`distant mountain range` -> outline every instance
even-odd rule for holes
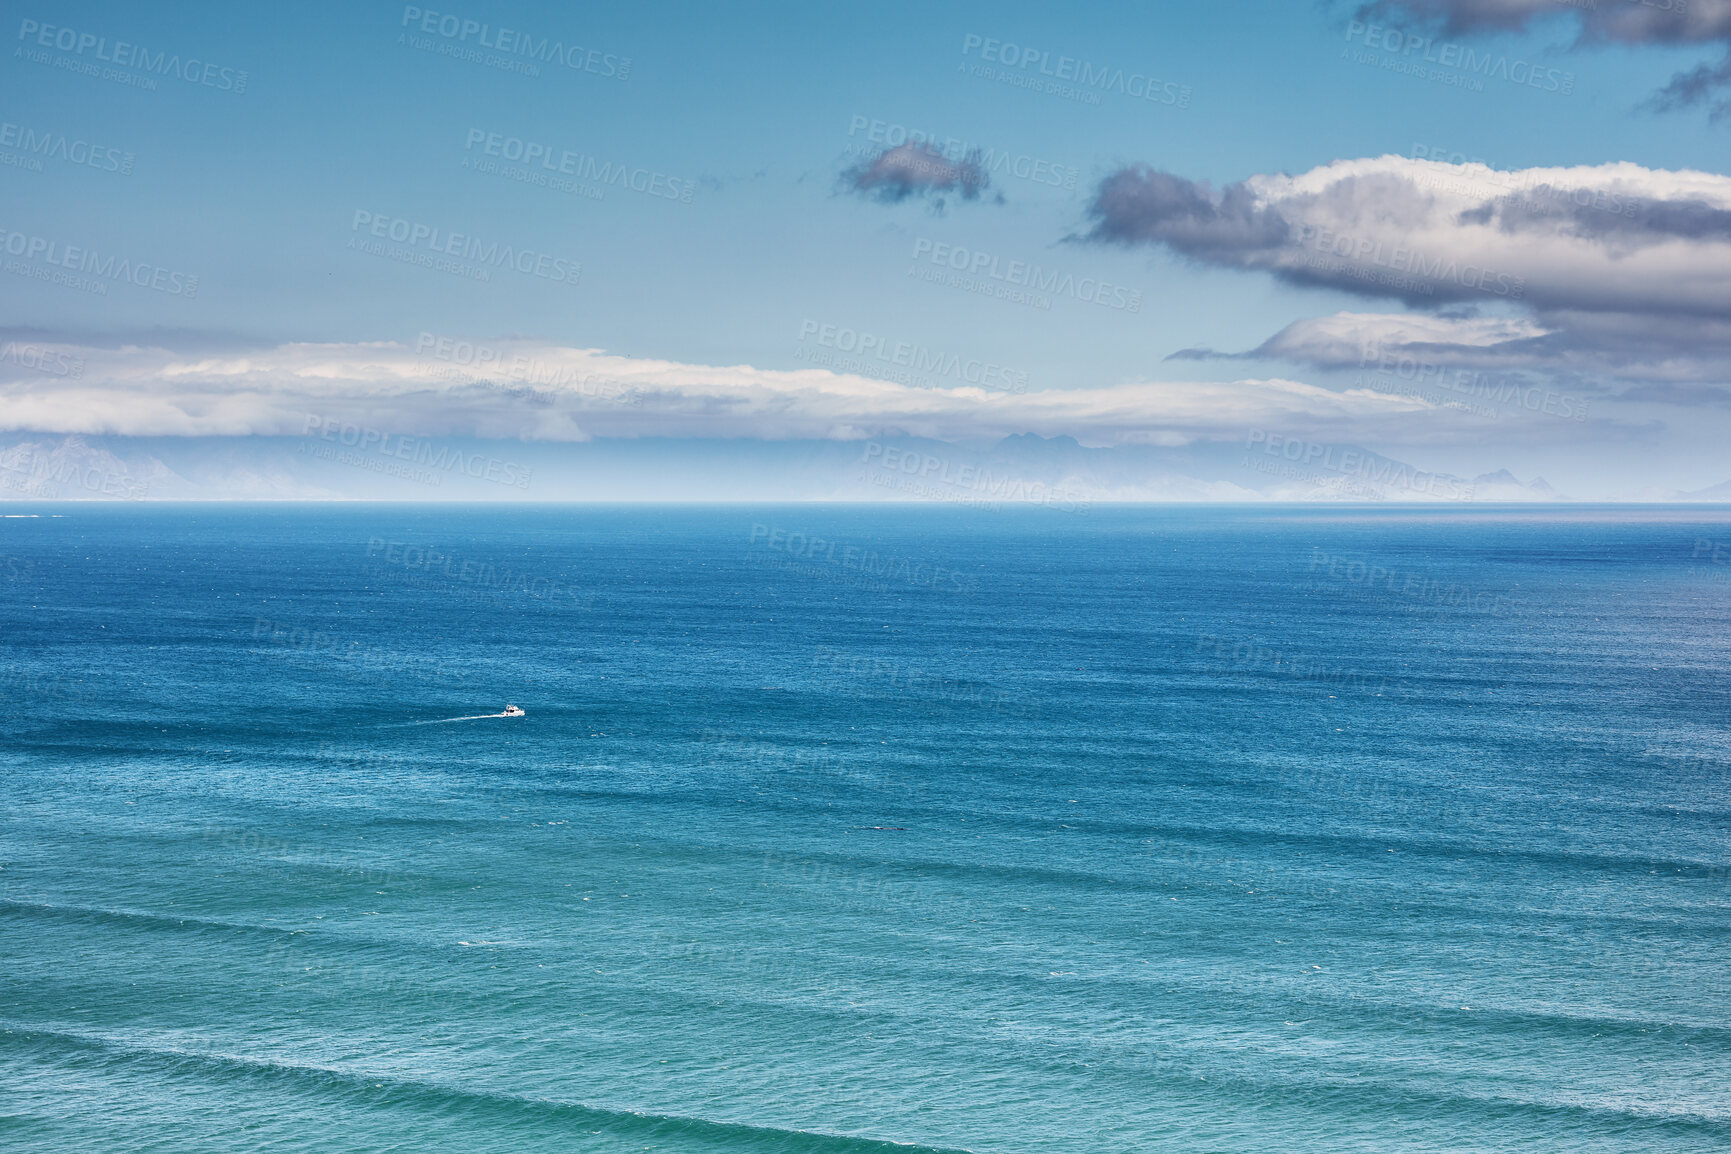
[[[1570,500],[1539,477],[1524,483],[1506,469],[1469,478],[1429,472],[1365,449],[1288,441],[1250,447],[1227,443],[1089,448],[1068,437],[1018,435],[983,448],[912,438],[844,442],[617,439],[563,444],[404,437],[382,444],[343,443],[339,438],[151,438],[24,437],[0,449],[0,500],[803,501],[911,501],[978,507],[1036,504],[1072,510],[1107,502],[1553,502]],[[1650,490],[1628,496],[1633,501],[1731,501],[1730,482],[1692,492]]]

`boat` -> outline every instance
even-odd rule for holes
[[[525,711],[513,704],[508,704],[500,716],[507,717],[520,717],[526,715]]]

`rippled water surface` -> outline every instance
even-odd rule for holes
[[[6,702],[0,783],[0,1146],[17,1151],[890,1151],[1652,1151],[1731,1147],[1731,792],[1731,570],[1699,543],[1731,540],[1726,514],[1699,510],[1131,510],[978,512],[820,507],[603,509],[59,507],[0,522],[0,622]]]

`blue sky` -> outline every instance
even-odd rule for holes
[[[453,8],[393,5],[189,6],[147,11],[125,4],[7,5],[11,50],[0,78],[0,120],[20,130],[130,153],[130,173],[48,158],[0,167],[9,231],[198,277],[196,296],[112,282],[103,294],[18,273],[0,278],[9,337],[89,352],[85,388],[57,394],[81,418],[46,418],[47,399],[0,409],[0,422],[19,433],[158,435],[177,431],[114,402],[165,379],[119,356],[122,344],[167,349],[180,358],[270,352],[292,342],[413,348],[423,335],[605,353],[636,362],[810,372],[828,354],[818,333],[849,331],[999,366],[1033,392],[1278,378],[1341,393],[1365,383],[1325,357],[1168,360],[1180,350],[1251,351],[1298,321],[1341,315],[1531,317],[1533,305],[1489,294],[1451,303],[1356,292],[1363,278],[1310,283],[1264,254],[1197,250],[1155,227],[1144,244],[1093,241],[1102,182],[1137,165],[1218,190],[1237,182],[1385,155],[1483,162],[1501,173],[1630,163],[1648,172],[1723,172],[1728,131],[1701,105],[1657,113],[1648,106],[1675,74],[1722,57],[1723,40],[1576,43],[1582,31],[1568,8],[1515,31],[1440,28],[1437,5],[1411,1],[1375,18],[1329,3],[870,6],[562,5],[465,3]],[[1328,435],[1458,473],[1507,467],[1596,495],[1648,485],[1696,488],[1731,479],[1715,348],[1687,371],[1610,370],[1626,353],[1511,362],[1527,382],[1594,401],[1589,421],[1508,414],[1463,431],[1450,413],[1331,426]],[[918,187],[897,203],[861,192],[847,176],[899,139],[897,125],[968,143],[1061,185],[999,171],[978,199]],[[1459,45],[1568,77],[1566,93],[1492,77],[1479,90],[1398,74],[1365,58],[1368,26]],[[486,282],[364,250],[375,221],[398,221],[582,268],[576,282],[495,268]],[[969,74],[992,41],[1159,80],[1176,104],[1106,91],[1092,104]],[[997,299],[909,274],[961,249],[999,270],[1016,261],[1131,293],[1133,311],[1061,296],[1039,305]],[[246,74],[244,93],[160,76],[156,92],[67,68],[95,54],[41,47],[42,28],[116,41]],[[485,170],[489,134],[633,170],[688,199],[619,188],[559,190]],[[475,42],[439,35],[454,19],[593,50],[588,71],[546,64],[535,77],[425,50]],[[1244,419],[1164,426],[1158,413],[1137,427],[1136,443],[1233,440]],[[186,436],[282,432],[261,413],[202,427],[198,402],[177,398]],[[1715,205],[1719,190],[1676,192],[1657,176],[1638,192],[1651,201]],[[841,438],[898,432],[865,410],[829,431]],[[658,432],[577,421],[581,438]],[[60,383],[0,361],[0,374],[33,387]],[[1434,342],[1445,373],[1462,363],[1454,336]],[[728,438],[791,435],[745,424],[715,430]],[[510,437],[510,426],[427,431]],[[667,435],[703,437],[705,429],[673,421]],[[1700,251],[1710,277],[1720,252]]]

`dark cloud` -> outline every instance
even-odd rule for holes
[[[1259,205],[1257,196],[1243,183],[1229,184],[1217,194],[1207,182],[1196,182],[1146,166],[1132,166],[1103,179],[1088,212],[1095,222],[1086,240],[1120,244],[1161,243],[1190,256],[1213,263],[1254,264],[1254,254],[1286,244],[1292,231],[1279,212]]]
[[[1699,171],[1667,172],[1628,163],[1512,172],[1389,156],[1339,161],[1302,174],[1259,174],[1220,189],[1144,166],[1127,167],[1102,180],[1088,209],[1092,224],[1084,239],[1099,244],[1159,246],[1218,267],[1261,270],[1285,282],[1405,303],[1406,314],[1344,313],[1296,322],[1255,349],[1238,355],[1191,347],[1171,355],[1175,361],[1200,361],[1229,356],[1283,360],[1329,370],[1362,367],[1367,349],[1441,366],[1541,374],[1568,381],[1673,382],[1687,390],[1731,381],[1731,178]]]
[[[1731,242],[1731,211],[1697,200],[1623,196],[1590,187],[1578,188],[1541,184],[1516,194],[1495,198],[1459,214],[1463,224],[1494,224],[1505,234],[1554,230],[1560,226],[1576,237],[1615,240],[1634,245],[1657,244],[1673,240]]]
[[[1510,31],[1522,29],[1536,19],[1561,17],[1565,10],[1556,0],[1379,0],[1359,7],[1358,18],[1365,21],[1403,22],[1436,29],[1443,34],[1457,35],[1491,31]]]
[[[877,156],[848,170],[843,177],[844,187],[886,203],[898,203],[914,197],[954,193],[966,200],[977,200],[989,186],[989,176],[974,154],[953,161],[929,145],[904,144],[887,149]]]
[[[1587,0],[1577,5],[1558,0],[1378,0],[1358,7],[1359,18],[1409,23],[1432,28],[1449,35],[1519,31],[1546,20],[1577,20],[1582,39],[1634,44],[1689,44],[1731,40],[1731,0]]]
[[[1660,110],[1707,104],[1715,121],[1731,115],[1731,100],[1714,98],[1731,85],[1731,0],[1582,0],[1578,4],[1557,0],[1376,0],[1358,7],[1358,19],[1419,26],[1449,36],[1521,31],[1543,21],[1573,21],[1578,29],[1578,44],[1609,43],[1628,45],[1719,45],[1727,49],[1726,59],[1678,74],[1650,103]]]
[[[1207,182],[1197,182],[1140,164],[1122,169],[1102,180],[1087,211],[1094,224],[1081,240],[1126,246],[1158,244],[1204,263],[1248,269],[1263,269],[1292,284],[1335,289],[1368,296],[1394,297],[1419,305],[1474,298],[1474,290],[1456,283],[1401,276],[1368,276],[1359,261],[1338,261],[1313,243],[1324,235],[1313,219],[1350,219],[1369,206],[1382,225],[1419,225],[1424,206],[1415,208],[1413,187],[1401,177],[1378,173],[1343,175],[1319,192],[1273,197],[1243,181],[1216,190]]]
[[[1397,301],[1432,312],[1454,305],[1498,305],[1541,313],[1561,310],[1731,320],[1731,179],[1707,173],[1653,170],[1630,164],[1510,172],[1387,156],[1336,162],[1299,175],[1260,174],[1221,189],[1139,165],[1122,169],[1101,181],[1087,210],[1093,224],[1082,240],[1126,246],[1157,245],[1214,266],[1265,270],[1287,283]]]
[[[1727,56],[1716,64],[1703,64],[1692,70],[1679,74],[1663,89],[1655,95],[1651,103],[1657,110],[1666,111],[1706,103],[1717,91],[1731,85],[1731,50]],[[1710,119],[1717,122],[1731,117],[1731,101],[1719,100],[1712,103],[1710,109]]]

